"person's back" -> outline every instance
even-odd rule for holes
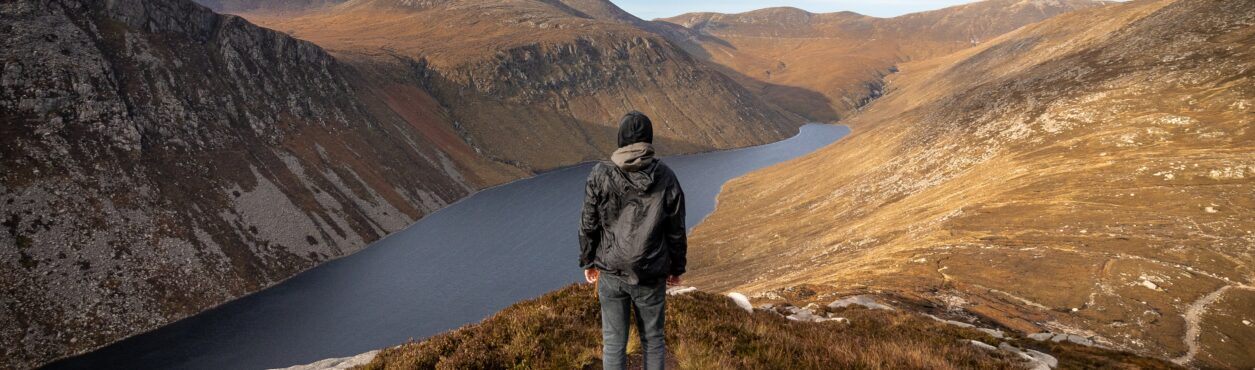
[[[619,147],[611,157],[611,161],[598,163],[588,177],[579,233],[581,246],[580,263],[589,282],[599,281],[598,290],[603,322],[603,364],[606,369],[623,368],[630,310],[635,309],[647,369],[662,369],[665,350],[663,331],[667,283],[678,283],[680,275],[685,272],[687,242],[684,218],[684,195],[678,180],[670,168],[655,158],[652,145],[652,123],[639,111],[626,114],[620,124]]]

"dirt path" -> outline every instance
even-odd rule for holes
[[[1213,303],[1231,288],[1250,290],[1255,290],[1255,287],[1243,285],[1226,285],[1202,297],[1189,306],[1184,314],[1184,318],[1186,322],[1187,330],[1183,340],[1187,347],[1187,352],[1179,357],[1172,359],[1173,362],[1184,366],[1191,362],[1197,354],[1199,350],[1199,345],[1198,338],[1201,332],[1201,323],[1203,314],[1205,314],[1209,305]]]

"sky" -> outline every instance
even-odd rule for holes
[[[770,7],[789,6],[817,13],[841,11],[853,11],[861,14],[882,17],[891,17],[909,13],[937,9],[972,2],[972,0],[612,0],[616,5],[640,18],[648,20],[668,17],[690,12],[704,11],[708,12],[735,13]]]

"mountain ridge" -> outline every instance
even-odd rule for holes
[[[452,113],[472,142],[480,143],[490,157],[514,159],[528,168],[544,169],[601,157],[611,146],[608,140],[614,128],[606,123],[629,109],[644,109],[655,120],[662,153],[692,152],[765,143],[788,136],[805,119],[762,101],[725,76],[694,60],[688,53],[656,33],[636,27],[637,20],[614,18],[614,14],[626,15],[606,2],[548,2],[522,0],[506,2],[469,1],[400,11],[380,12],[367,2],[347,2],[334,9],[296,15],[240,14],[252,21],[308,39],[342,55],[381,52],[426,60],[433,71],[431,89]],[[539,130],[547,134],[531,135],[543,145],[516,145],[511,139]],[[502,117],[534,117],[534,125],[497,120]],[[587,133],[573,139],[555,133],[573,130]],[[612,19],[589,18],[585,11],[604,17],[607,12]],[[481,20],[487,14],[494,22]],[[557,152],[545,148],[565,148]]]
[[[686,49],[723,69],[741,83],[773,103],[817,121],[833,122],[852,114],[869,101],[883,93],[884,78],[895,72],[897,64],[944,55],[972,46],[1019,27],[1070,11],[1111,4],[1105,1],[1069,0],[1024,3],[1016,0],[988,0],[884,19],[851,12],[811,13],[799,9],[771,8],[735,14],[693,13],[657,20],[697,32],[690,37],[670,36],[679,43],[692,43]]]

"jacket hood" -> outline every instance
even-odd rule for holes
[[[632,185],[639,189],[647,189],[654,181],[653,174],[657,161],[654,156],[654,149],[651,143],[639,142],[618,149],[611,156],[611,161],[620,169],[624,171],[627,178]]]
[[[637,143],[652,143],[653,139],[652,122],[647,116],[640,112],[636,111],[631,111],[623,116],[620,122],[617,143],[620,148]]]

